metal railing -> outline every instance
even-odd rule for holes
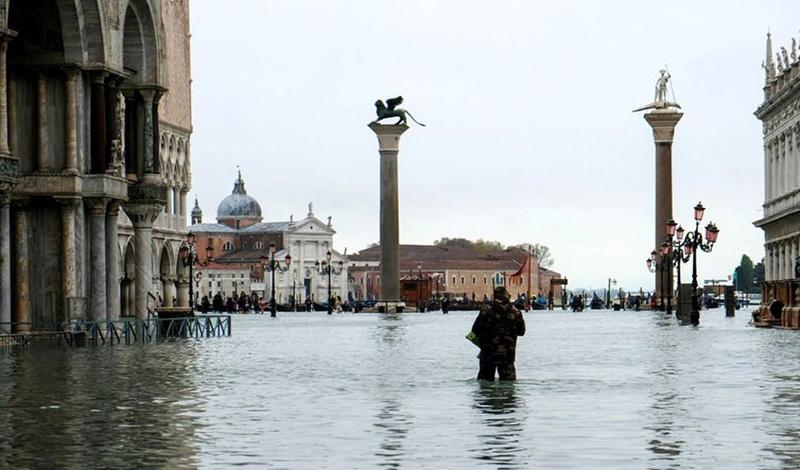
[[[162,318],[155,317],[142,320],[129,319],[96,321],[90,320],[75,320],[56,326],[33,325],[26,323],[0,323],[0,347],[6,346],[29,345],[37,338],[47,337],[61,344],[61,340],[69,346],[80,346],[87,343],[98,344],[117,344],[150,343],[164,340],[169,341],[184,339],[232,336],[231,315],[203,315],[194,317]]]
[[[173,318],[153,318],[142,320],[97,321],[81,320],[74,321],[64,324],[62,330],[74,333],[85,333],[85,340],[94,344],[145,343],[150,343],[154,341],[214,337],[231,336],[231,317],[227,315],[202,315],[204,316]]]

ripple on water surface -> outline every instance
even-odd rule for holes
[[[746,311],[731,320],[720,309],[702,313],[701,328],[683,327],[662,314],[639,312],[532,312],[525,315],[529,333],[519,340],[517,363],[519,381],[512,383],[477,383],[477,349],[464,338],[475,312],[409,314],[401,315],[285,313],[275,320],[266,316],[234,316],[233,337],[152,345],[0,352],[0,467],[121,467],[154,466],[182,467],[252,465],[280,468],[452,468],[458,467],[518,468],[712,468],[780,468],[800,466],[800,337],[797,332],[748,328]]]

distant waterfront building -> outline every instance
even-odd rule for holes
[[[773,56],[771,36],[768,32],[766,47],[764,101],[755,112],[763,127],[765,189],[762,218],[753,224],[764,230],[765,242],[765,274],[767,282],[795,278],[795,260],[800,254],[800,69],[794,48],[789,56],[783,47],[780,54]]]
[[[144,318],[162,292],[185,289],[189,282],[177,264],[177,250],[185,235],[185,196],[190,187],[191,94],[189,0],[35,0],[15,1],[1,0],[0,5],[0,324],[12,321],[48,325],[77,319],[116,320],[121,314]]]
[[[208,266],[198,267],[199,290],[196,294],[199,300],[204,296],[212,297],[218,293],[226,297],[243,292],[249,294],[254,292],[268,300],[271,294],[271,272],[265,273],[261,264],[261,256],[269,256],[270,242],[276,245],[275,259],[285,268],[284,261],[287,255],[292,256],[288,271],[275,273],[276,301],[282,304],[290,304],[293,297],[297,303],[303,303],[308,297],[313,301],[324,303],[327,296],[328,276],[320,274],[315,263],[325,261],[327,251],[331,252],[332,263],[338,267],[341,260],[343,268],[341,274],[331,274],[332,295],[345,298],[348,269],[345,256],[333,248],[333,237],[336,232],[329,217],[326,224],[314,216],[313,205],[309,203],[308,214],[304,219],[296,221],[292,217],[282,222],[262,222],[262,210],[257,200],[247,194],[244,182],[240,173],[235,181],[232,193],[220,202],[217,211],[217,223],[202,223],[202,211],[196,201],[192,214],[192,225],[188,228],[196,237],[196,249],[202,261],[205,257],[207,246],[212,248],[213,260]]]
[[[531,296],[548,295],[551,279],[562,278],[559,273],[540,267],[536,257],[519,248],[510,248],[484,253],[457,246],[443,247],[432,245],[400,245],[400,273],[401,295],[415,304],[418,297],[426,298],[447,295],[453,298],[463,298],[481,300],[485,297],[491,298],[493,286],[504,285],[513,298],[530,292]],[[375,245],[349,256],[350,268],[349,291],[352,300],[375,300],[380,298],[380,245]],[[555,286],[554,295],[560,298],[562,286]]]

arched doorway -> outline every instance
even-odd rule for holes
[[[175,274],[173,270],[174,263],[172,259],[168,241],[162,248],[159,263],[159,276],[161,283],[161,295],[162,299],[161,304],[162,307],[172,307],[176,305],[175,290],[176,289],[175,282]]]
[[[136,260],[133,240],[129,238],[125,248],[123,262],[123,276],[121,284],[121,315],[127,317],[135,317],[135,296]]]

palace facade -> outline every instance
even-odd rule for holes
[[[795,278],[796,259],[800,254],[800,65],[795,47],[789,53],[783,46],[777,54],[773,56],[772,41],[768,32],[766,47],[764,101],[754,113],[762,122],[763,134],[765,188],[762,218],[753,223],[764,231],[765,241],[765,275],[768,282]]]
[[[190,187],[191,83],[190,60],[189,0],[0,0],[0,323],[18,322],[17,330],[78,319],[113,320],[122,315],[144,318],[154,307],[158,292],[169,289],[185,291],[189,281],[176,256],[186,232],[186,195]]]
[[[195,280],[198,288],[195,295],[200,299],[204,296],[212,297],[218,293],[224,298],[235,296],[243,292],[247,294],[256,293],[269,301],[272,289],[272,273],[262,265],[262,257],[270,257],[270,244],[275,246],[274,257],[280,268],[274,272],[276,301],[281,304],[302,303],[309,299],[316,302],[324,303],[328,293],[328,276],[319,269],[330,251],[333,268],[331,272],[331,295],[345,298],[348,269],[345,255],[333,249],[333,237],[335,233],[330,216],[325,223],[316,218],[310,203],[305,219],[295,221],[292,215],[288,221],[263,222],[261,205],[247,193],[240,173],[234,183],[233,192],[219,203],[216,216],[217,223],[202,223],[202,210],[196,202],[192,214],[192,225],[188,228],[195,236],[196,249],[202,263]],[[290,256],[290,264],[286,264],[286,257]],[[205,257],[207,253],[211,254],[210,260]]]

